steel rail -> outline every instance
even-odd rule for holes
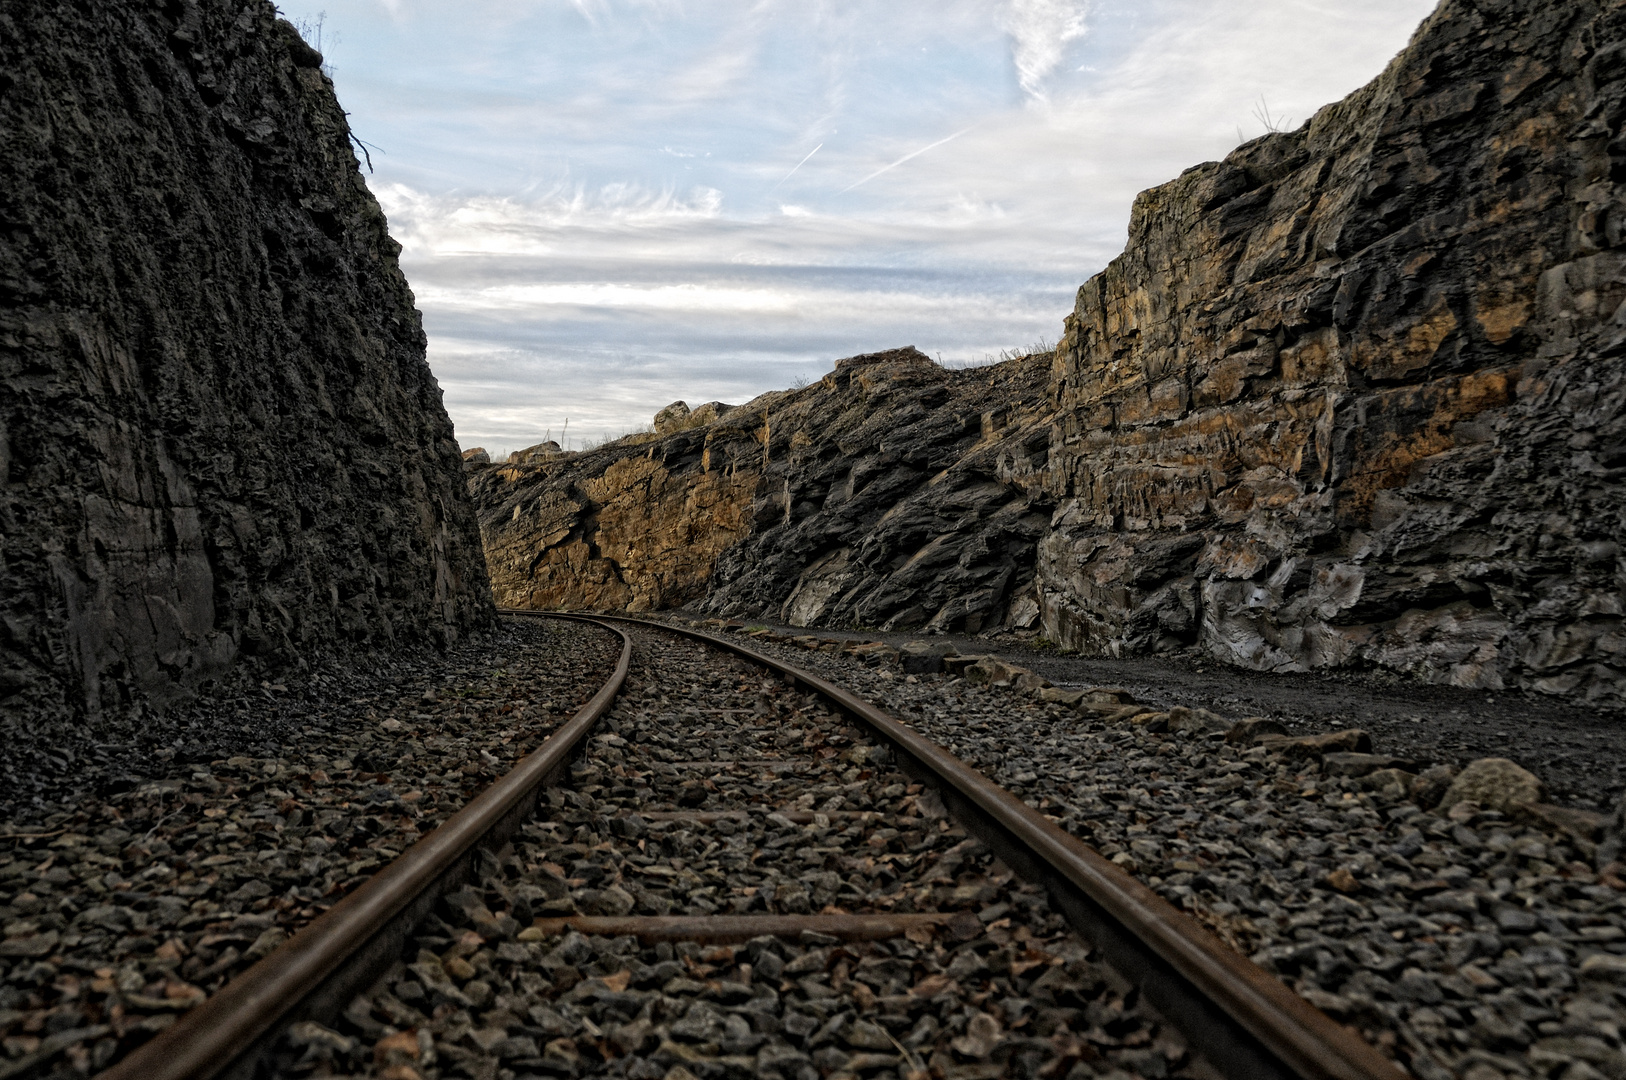
[[[1194,1049],[1232,1080],[1301,1077],[1307,1080],[1404,1080],[1407,1074],[1352,1030],[1339,1025],[1133,877],[981,773],[887,713],[836,684],[730,640],[690,628],[618,616],[596,616],[679,634],[746,657],[825,696],[891,746],[905,771],[938,790],[949,812],[1025,879],[1044,885],[1069,921],[1189,1039]],[[509,614],[542,614],[508,609]]]
[[[284,943],[153,1038],[98,1075],[100,1080],[213,1080],[218,1077],[251,1077],[259,1059],[287,1026],[302,1019],[335,1016],[353,996],[381,975],[397,958],[412,928],[431,910],[435,902],[467,881],[477,849],[500,846],[533,811],[540,789],[565,766],[584,737],[610,708],[631,669],[632,639],[625,631],[596,619],[588,619],[621,637],[623,647],[615,672],[589,702],[510,771],[429,834]]]

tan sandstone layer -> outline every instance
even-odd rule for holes
[[[663,436],[630,439],[584,454],[515,455],[521,462],[470,469],[499,605],[649,610],[703,600],[710,609],[730,614],[771,614],[797,625],[840,623],[975,629],[1004,622],[1013,596],[1027,596],[1027,621],[1038,616],[1031,588],[1034,543],[1050,517],[1042,493],[1010,485],[1011,476],[1035,474],[1029,455],[1048,445],[1049,415],[1042,401],[1048,356],[965,372],[945,370],[914,349],[903,349],[840,360],[831,374],[806,389],[775,393]]]

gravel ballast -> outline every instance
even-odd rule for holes
[[[124,791],[41,807],[41,817],[0,837],[0,1076],[42,1071],[74,1076],[100,1068],[167,1025],[359,884],[501,775],[592,695],[615,667],[620,641],[602,629],[574,624],[512,620],[496,645],[393,669],[388,679],[339,676],[265,688],[264,697],[221,705],[228,746],[244,725],[286,729],[295,717],[305,721],[267,753],[265,732],[253,734],[263,754],[180,762],[222,742],[219,733],[205,731],[182,748],[164,747],[148,760],[160,775],[133,780]]]
[[[822,703],[743,661],[643,629],[628,690],[536,818],[424,923],[398,966],[330,1025],[298,1024],[277,1049],[280,1076],[369,1075],[391,1080],[605,1075],[694,1080],[746,1075],[964,1080],[1001,1076],[1200,1075],[1205,1067],[1061,921],[1049,904],[943,816],[941,805]],[[1059,689],[993,664],[955,674],[904,675],[885,646],[854,658],[822,639],[765,640],[754,645],[857,691],[1017,793],[1425,1080],[1626,1077],[1626,891],[1616,838],[1598,815],[1527,801],[1541,784],[1512,761],[1428,761],[1346,728],[1311,737],[1203,709],[1152,710],[1120,688]],[[68,1076],[94,1069],[170,1022],[484,786],[598,686],[617,651],[610,635],[542,622],[514,625],[504,660],[353,705],[322,737],[323,753],[214,761],[45,818],[0,854],[6,936],[0,948],[1,1077],[31,1062]],[[955,923],[882,942],[766,938],[723,946],[586,935],[545,921],[571,915],[790,914],[952,912]]]
[[[1594,815],[1491,810],[1473,803],[1437,807],[1459,762],[1373,762],[1359,734],[1347,729],[1316,750],[1290,738],[1273,746],[1225,742],[1237,719],[1199,711],[1160,714],[1164,723],[1135,723],[1117,690],[1077,709],[1036,698],[1039,691],[981,685],[950,674],[904,676],[880,654],[868,665],[809,638],[799,644],[759,640],[758,647],[851,688],[940,743],[1146,881],[1336,1019],[1350,1024],[1424,1080],[1626,1076],[1619,1029],[1626,1020],[1626,885],[1619,866],[1598,865]],[[1171,715],[1191,730],[1158,731]]]
[[[853,1077],[972,1080],[1009,1076],[1202,1076],[1180,1036],[1159,1022],[1065,925],[1040,891],[1021,882],[943,815],[942,804],[893,768],[885,752],[822,705],[755,666],[687,641],[638,629],[639,650],[628,687],[604,726],[535,822],[420,928],[410,953],[332,1027],[310,1024],[291,1030],[279,1049],[279,1076],[364,1075],[390,1078],[622,1076],[645,1080]],[[956,912],[949,926],[883,941],[845,942],[805,932],[791,941],[765,935],[741,944],[657,943],[545,929],[535,921],[567,915],[905,913]]]

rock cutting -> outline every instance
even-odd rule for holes
[[[1617,0],[1444,0],[1380,77],[1293,131],[1274,131],[1137,198],[1124,253],[1080,288],[1058,344],[955,370],[909,345],[838,358],[820,380],[739,403],[672,401],[639,433],[580,450],[565,435],[502,454],[458,446],[428,362],[421,318],[320,53],[265,0],[115,1],[0,10],[0,709],[0,1080],[375,1077],[379,1080],[1163,1080],[1506,1080],[1626,1078],[1626,216],[1626,8]]]
[[[1617,37],[1609,5],[1444,3],[1379,78],[1294,131],[1270,134],[1136,198],[1125,253],[1081,288],[1056,351],[974,371],[943,372],[910,348],[840,361],[820,384],[764,397],[705,423],[663,412],[653,432],[576,456],[476,470],[471,479],[500,602],[637,610],[692,604],[711,613],[813,626],[976,631],[1036,627],[1062,647],[1115,657],[1195,649],[1223,663],[1270,672],[1373,667],[1462,688],[1525,690],[1619,708],[1626,700],[1621,475],[1626,402],[1617,325],[1621,255],[1609,222],[1619,196],[1611,139],[1624,90],[1612,61]]]

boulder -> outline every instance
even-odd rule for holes
[[[1608,820],[1605,815],[1582,809],[1565,807],[1544,803],[1524,803],[1513,806],[1513,815],[1516,819],[1533,824],[1546,831],[1566,835],[1586,854],[1592,854]]]
[[[477,447],[462,452],[462,459],[465,465],[485,465],[491,463],[491,457],[485,448]]]
[[[659,410],[653,418],[653,425],[657,434],[666,435],[677,431],[689,426],[688,421],[692,412],[684,401],[678,400]]]
[[[1021,692],[1032,694],[1038,694],[1047,689],[1052,688],[1052,684],[1042,676],[1036,673],[1025,670],[1011,682],[1012,687]]]
[[[1380,768],[1364,775],[1360,779],[1362,786],[1370,790],[1385,791],[1395,787],[1403,798],[1409,792],[1417,774],[1398,768]]]
[[[1287,728],[1277,721],[1262,717],[1247,717],[1238,721],[1229,729],[1225,742],[1235,745],[1250,745],[1259,737],[1267,735],[1287,736]]]
[[[1138,704],[1136,698],[1128,691],[1119,687],[1111,687],[1098,686],[1088,688],[1085,693],[1088,701],[1099,704],[1128,705]]]
[[[1131,724],[1142,728],[1149,733],[1162,733],[1169,730],[1169,712],[1149,711],[1134,714],[1127,718]]]
[[[1038,688],[1046,683],[1030,669],[988,656],[964,668],[964,676],[968,682],[996,687]]]
[[[511,453],[507,461],[511,464],[533,464],[561,454],[563,452],[558,442],[551,440],[546,440],[532,446]]]
[[[1168,730],[1196,734],[1224,733],[1229,731],[1233,726],[1231,722],[1206,709],[1177,706],[1168,710]]]
[[[917,640],[905,642],[899,649],[901,665],[904,674],[935,674],[945,671],[944,658],[954,652],[953,647],[945,643]]]
[[[735,406],[717,401],[711,401],[696,408],[688,415],[688,425],[697,426],[711,423],[734,410]]]
[[[846,647],[844,651],[848,654],[867,663],[876,664],[890,664],[899,662],[902,658],[900,651],[883,642],[865,642]]]
[[[1541,802],[1544,791],[1541,781],[1531,773],[1507,758],[1483,758],[1470,763],[1454,779],[1441,800],[1440,806],[1447,810],[1462,802],[1474,802],[1485,808],[1508,813],[1516,804]]]

